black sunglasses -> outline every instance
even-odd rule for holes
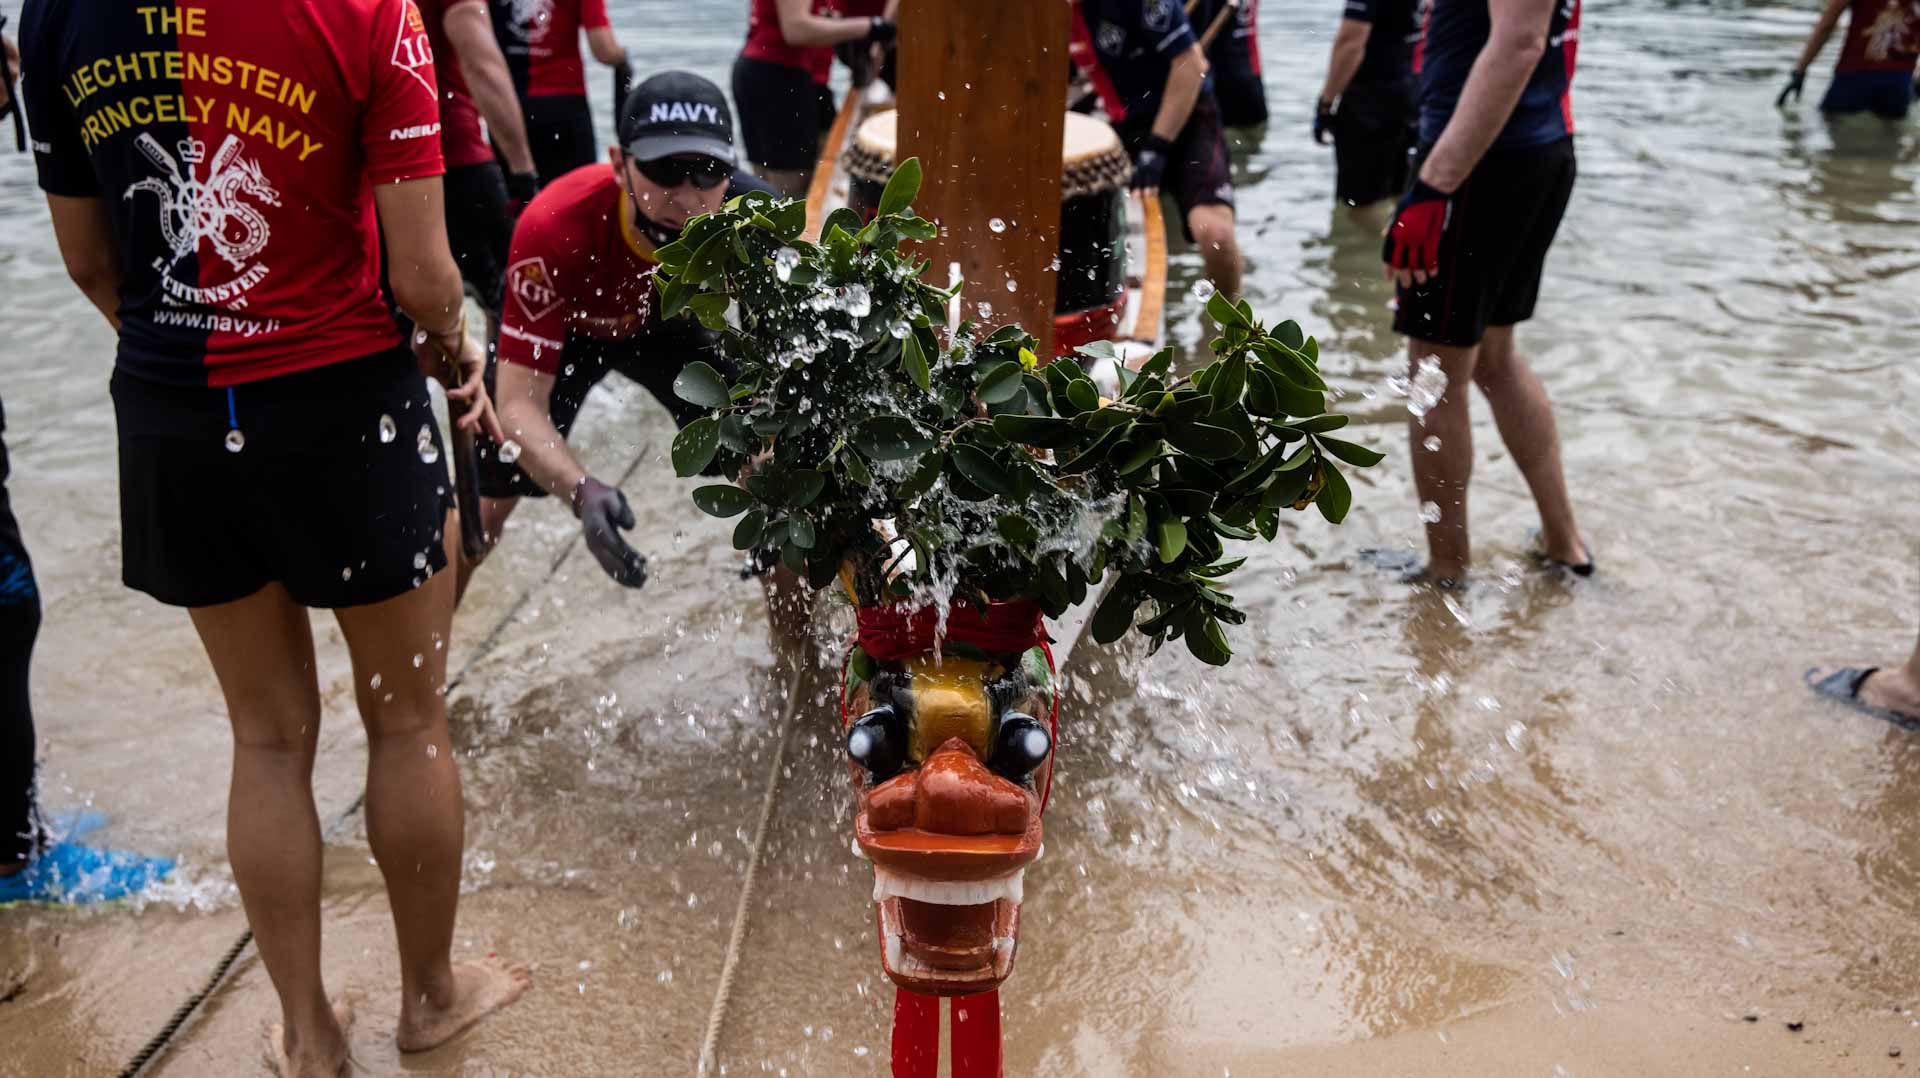
[[[636,163],[640,172],[654,183],[669,190],[689,181],[699,190],[706,191],[719,186],[730,178],[732,169],[723,162],[703,155],[677,155],[670,157]]]

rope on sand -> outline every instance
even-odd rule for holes
[[[772,761],[737,905],[735,917],[723,962],[716,994],[710,1010],[702,1049],[695,1075],[706,1075],[713,1068],[723,1023],[746,934],[757,876],[768,833],[771,816],[781,782],[784,758],[794,719],[800,708],[799,696],[804,668],[797,666],[788,686],[786,709]]]
[[[134,1078],[166,1049],[176,1034],[226,978],[241,955],[254,939],[250,928],[241,933],[223,954],[204,983],[179,1006],[162,1026],[131,1058],[119,1073],[119,1078]],[[547,585],[581,542],[580,534],[576,532],[562,546],[540,581],[524,590],[478,645],[460,670],[447,683],[448,696],[462,684],[473,669],[497,645],[505,630],[518,616],[535,594]],[[333,842],[349,821],[364,806],[365,792],[363,788],[331,821],[323,835],[323,842]],[[621,474],[617,486],[624,487],[650,452],[650,446],[643,446]]]

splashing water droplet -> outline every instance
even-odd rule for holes
[[[1013,293],[1018,291],[1018,283],[1016,279],[1009,277],[1005,284],[1006,291]]]
[[[438,746],[434,744],[430,744],[426,746],[426,756],[430,759],[435,759],[438,755]]]
[[[907,322],[903,320],[894,322],[889,331],[890,335],[896,339],[903,340],[911,333],[911,329]]]
[[[977,305],[977,310],[979,317],[983,320],[991,319],[993,312],[993,308],[990,302],[981,301]]]
[[[1423,440],[1423,448],[1430,452],[1436,452],[1441,448],[1442,442],[1439,436],[1429,436]]]
[[[511,464],[516,462],[521,453],[521,446],[515,441],[509,440],[499,446],[498,453],[498,458],[502,463]]]
[[[350,581],[352,574],[352,567],[346,567],[342,569],[341,578],[344,581]]]
[[[1196,302],[1205,303],[1216,293],[1217,289],[1212,281],[1202,277],[1194,283],[1190,291],[1191,296]]]
[[[370,689],[377,690],[382,686],[382,674],[376,673],[371,676],[369,683]]]
[[[783,247],[774,253],[773,260],[776,277],[783,282],[790,280],[793,271],[800,263],[802,256],[796,249],[789,247]]]
[[[1005,220],[998,217],[990,218],[989,227],[992,232],[996,234],[1004,233],[1007,228],[1007,224]]]
[[[1436,356],[1426,356],[1418,362],[1411,376],[1392,375],[1388,380],[1388,389],[1396,395],[1405,396],[1409,413],[1424,424],[1424,418],[1445,396],[1449,381]]]
[[[397,438],[397,426],[391,415],[383,414],[379,417],[378,436],[381,443],[386,444],[391,443]]]
[[[849,315],[856,319],[864,318],[871,312],[872,304],[869,290],[864,285],[852,284],[845,288],[843,297],[845,309]]]
[[[224,441],[225,449],[231,453],[240,453],[245,446],[245,436],[239,429],[232,429],[227,432]]]
[[[415,554],[413,560],[413,565],[416,570],[425,569],[428,560],[426,552],[422,551]]]
[[[938,100],[944,101],[946,98],[944,91],[937,91],[936,95]]]
[[[412,664],[414,668],[418,669],[424,664],[424,655],[417,653],[412,657]]]
[[[433,433],[430,426],[424,425],[420,428],[417,438],[417,451],[420,458],[425,463],[431,464],[439,461],[440,451],[433,438]]]
[[[1436,502],[1427,501],[1422,503],[1420,511],[1420,517],[1426,523],[1432,524],[1439,523],[1442,518],[1442,511]]]

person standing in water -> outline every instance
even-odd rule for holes
[[[1219,289],[1236,298],[1241,290],[1242,260],[1235,235],[1234,192],[1220,112],[1209,81],[1207,63],[1179,0],[1074,0],[1070,57],[1089,76],[1110,119],[1133,158],[1132,188],[1149,198],[1158,198],[1163,185],[1175,197],[1187,237],[1199,247],[1208,276]]]
[[[1268,122],[1268,110],[1260,58],[1257,23],[1258,0],[1239,0],[1228,24],[1223,26],[1206,49],[1206,56],[1211,66],[1211,75],[1223,125],[1230,129],[1253,129],[1262,127]],[[1219,0],[1208,0],[1197,9],[1192,25],[1210,28],[1225,4]]]
[[[628,55],[612,29],[604,0],[495,0],[491,4],[493,31],[510,69],[512,84],[520,103],[542,187],[570,171],[594,163],[598,152],[587,95],[584,66],[578,42],[583,30],[593,59],[620,72],[628,67]]]
[[[1836,700],[1865,713],[1911,729],[1920,730],[1920,640],[1903,665],[1888,667],[1816,667],[1806,672],[1805,681],[1816,694]]]
[[[1416,110],[1411,58],[1420,34],[1416,10],[1422,0],[1348,0],[1331,48],[1327,74],[1317,102],[1312,127],[1313,140],[1323,145],[1330,134],[1334,141],[1336,165],[1335,199],[1357,209],[1399,195],[1406,187],[1409,157],[1415,146]]]
[[[1433,0],[1418,64],[1421,86],[1420,141],[1412,182],[1396,207],[1385,234],[1383,258],[1398,287],[1394,329],[1407,337],[1411,383],[1431,383],[1431,366],[1446,379],[1436,402],[1410,422],[1410,453],[1429,546],[1429,562],[1414,578],[1453,587],[1465,582],[1470,560],[1466,493],[1473,462],[1468,386],[1477,384],[1489,401],[1502,439],[1525,478],[1542,517],[1540,560],[1587,576],[1594,570],[1567,493],[1554,411],[1544,388],[1516,347],[1514,328],[1533,314],[1545,259],[1575,185],[1575,161],[1571,99],[1579,19],[1579,0]]]
[[[739,110],[744,153],[758,175],[785,196],[804,197],[817,159],[821,135],[831,126],[837,110],[827,87],[835,46],[851,41],[887,45],[896,39],[896,27],[890,15],[846,19],[833,14],[832,0],[752,0],[746,42],[732,70],[732,91]],[[888,12],[898,6],[890,0]]]
[[[444,691],[453,590],[448,482],[423,370],[443,380],[462,428],[499,432],[483,384],[483,353],[464,332],[460,280],[445,239],[434,63],[426,23],[410,0],[264,0],[213,7],[92,0],[28,0],[23,18],[24,94],[54,232],[69,275],[119,335],[111,387],[118,429],[124,583],[187,610],[224,693],[235,742],[226,836],[232,872],[285,1019],[266,1047],[282,1075],[332,1076],[346,1065],[348,1009],[328,1002],[320,962],[323,841],[310,783],[321,713],[309,609],[332,609],[346,641],[369,752],[366,834],[387,886],[400,951],[399,1049],[410,1052],[435,1047],[527,990],[528,970],[499,961],[452,962],[464,826],[460,782],[446,723]],[[411,355],[381,296],[378,228],[384,235],[394,297],[421,328]]]
[[[1775,101],[1778,108],[1800,100],[1806,75],[1835,28],[1843,11],[1848,14],[1848,25],[1832,82],[1819,107],[1828,116],[1866,112],[1894,121],[1906,117],[1915,94],[1915,65],[1920,52],[1920,0],[1829,0],[1803,48],[1786,86]]]

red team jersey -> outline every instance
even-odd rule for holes
[[[568,334],[614,340],[636,335],[655,323],[654,246],[647,237],[627,226],[627,197],[608,163],[599,163],[572,171],[545,187],[522,214],[513,238],[507,273],[507,297],[498,344],[498,358],[549,374],[559,373]]]
[[[1836,67],[1837,72],[1874,71],[1912,71],[1920,50],[1920,0],[1852,0],[1841,55]]]
[[[452,169],[494,161],[493,151],[483,129],[479,112],[474,104],[460,68],[457,54],[446,34],[444,23],[447,13],[470,4],[485,5],[485,0],[415,0],[426,24],[433,53],[433,64],[440,95],[441,144],[446,167]]]
[[[788,44],[782,32],[778,15],[777,0],[753,0],[749,17],[748,37],[742,54],[748,58],[806,71],[817,85],[824,86],[828,84],[834,54],[831,46],[797,47]],[[833,14],[836,10],[834,0],[812,0],[810,12],[817,15]]]
[[[432,53],[423,19],[411,0],[250,0],[246,3],[134,4],[119,0],[29,0],[23,14],[24,88],[41,188],[55,195],[100,199],[110,216],[122,271],[118,368],[130,376],[171,384],[229,386],[315,368],[394,348],[402,342],[381,296],[373,185],[440,175],[442,166]]]
[[[584,96],[586,92],[583,63],[579,45],[580,31],[605,28],[610,25],[604,0],[493,0],[493,23],[520,97]]]

